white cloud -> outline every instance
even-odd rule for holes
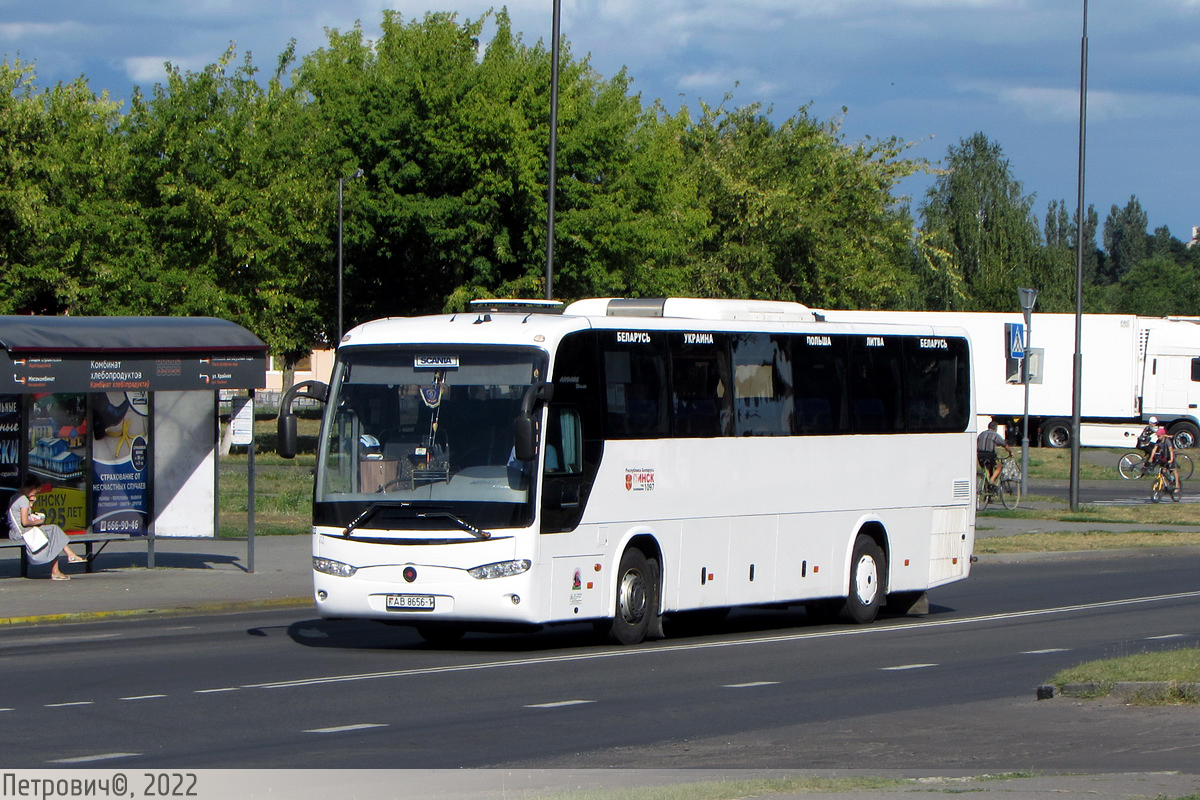
[[[54,36],[65,35],[72,35],[78,27],[71,23],[9,22],[11,23],[0,23],[0,38],[12,41],[19,41],[33,39],[47,39]]]

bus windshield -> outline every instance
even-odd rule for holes
[[[545,374],[545,353],[531,348],[488,348],[453,345],[342,349],[333,379],[319,458],[314,513],[315,524],[345,525],[373,504],[383,508],[362,525],[374,529],[454,526],[454,518],[482,528],[527,525],[532,521],[531,491],[532,463],[514,459],[514,424],[527,388]],[[412,508],[431,508],[448,513],[413,515]]]

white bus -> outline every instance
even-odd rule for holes
[[[618,644],[663,636],[663,615],[721,612],[733,606],[803,604],[812,615],[870,623],[884,604],[905,614],[928,610],[927,589],[968,576],[974,539],[975,427],[969,340],[960,329],[819,321],[804,305],[777,302],[673,298],[652,300],[589,299],[548,314],[534,300],[516,308],[494,300],[468,313],[378,320],[355,327],[341,340],[331,384],[301,383],[285,395],[280,414],[280,453],[295,453],[296,421],[289,408],[296,395],[324,401],[313,507],[312,548],[316,608],[326,618],[369,618],[414,626],[429,641],[452,641],[468,630],[524,628],[589,620]]]

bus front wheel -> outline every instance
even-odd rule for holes
[[[640,549],[630,548],[624,552],[621,559],[617,579],[616,613],[611,621],[604,621],[599,627],[611,641],[623,645],[637,644],[645,639],[651,623],[658,612],[658,585],[657,562],[649,558]]]
[[[884,584],[886,573],[886,561],[882,550],[872,537],[860,533],[855,543],[851,564],[848,595],[839,615],[846,621],[861,624],[870,623],[875,619],[883,603],[886,591]]]

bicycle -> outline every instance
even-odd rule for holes
[[[1169,494],[1173,502],[1179,502],[1182,494],[1182,485],[1177,485],[1174,472],[1170,467],[1164,464],[1159,466],[1151,490],[1151,502],[1159,502],[1164,492]]]
[[[985,510],[992,501],[998,498],[1006,509],[1013,510],[1018,507],[1021,497],[1021,467],[1010,451],[1006,448],[1008,455],[1000,458],[1001,466],[999,482],[993,484],[988,473],[981,465],[977,470],[977,511]]]
[[[1123,454],[1118,461],[1118,470],[1121,477],[1127,480],[1137,480],[1149,474],[1152,470],[1151,466],[1147,463],[1147,452],[1142,450],[1135,450]],[[1191,478],[1194,471],[1194,464],[1192,458],[1185,453],[1176,451],[1176,464],[1178,468],[1181,482]]]

